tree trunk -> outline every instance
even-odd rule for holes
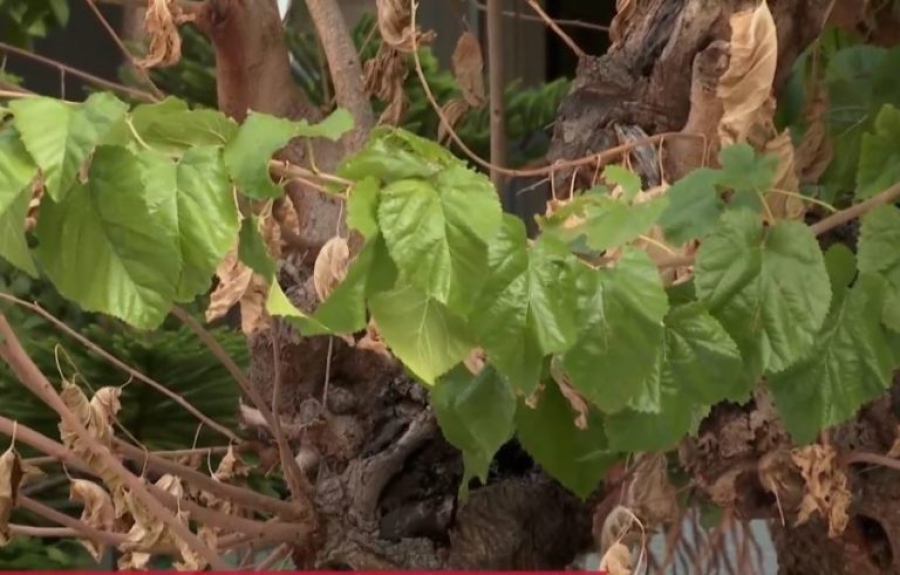
[[[280,323],[274,331],[252,338],[252,380],[262,397],[271,398],[278,378],[279,400],[271,407],[284,421],[292,448],[314,464],[309,476],[318,524],[314,540],[297,542],[296,566],[353,569],[562,569],[591,544],[591,509],[602,488],[590,502],[580,501],[545,476],[513,443],[501,450],[487,486],[474,488],[465,503],[456,497],[462,475],[460,455],[443,440],[427,404],[427,392],[407,378],[396,363],[376,353],[351,348],[338,338],[305,338]],[[729,15],[751,3],[747,0],[638,0],[617,30],[618,40],[606,56],[582,60],[571,92],[561,105],[549,157],[551,161],[578,158],[623,144],[623,138],[683,130],[691,112],[691,91],[695,73],[719,73],[730,35]],[[198,23],[216,46],[220,109],[241,120],[249,108],[285,117],[315,119],[321,116],[292,84],[274,3],[251,0],[208,0]],[[714,487],[730,468],[746,469],[731,505],[739,517],[778,517],[778,505],[757,480],[757,463],[764,454],[789,445],[787,437],[761,397],[745,406],[719,406],[703,425],[700,438],[685,443],[679,455],[703,494],[715,498]],[[776,533],[784,573],[830,573],[824,559],[846,562],[861,550],[874,565],[898,565],[891,552],[899,524],[892,513],[896,507],[876,504],[892,490],[888,471],[854,476],[852,482],[867,494],[855,511],[858,517],[836,547],[825,541],[823,525],[813,523],[800,529],[786,528]],[[797,55],[819,34],[832,3],[828,0],[769,0],[778,31],[778,65],[775,88],[783,84]],[[302,220],[299,232],[313,254],[336,230],[341,210],[331,199],[293,183],[288,194]],[[279,282],[296,306],[309,312],[315,304],[310,259],[287,253]],[[886,428],[891,434],[896,418],[884,408],[873,417],[870,409],[834,437],[855,437],[859,446],[883,453]],[[318,143],[313,147],[318,167],[332,168],[347,149]],[[650,186],[666,176],[636,153],[633,160]],[[303,145],[285,149],[280,156],[302,166],[307,163]],[[560,170],[555,188],[565,190],[574,171]]]

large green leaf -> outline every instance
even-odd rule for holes
[[[587,428],[582,430],[575,425],[576,415],[556,385],[548,383],[541,395],[536,408],[531,408],[523,402],[519,403],[515,419],[518,438],[523,448],[555,479],[579,496],[585,497],[598,487],[607,470],[618,458],[614,455],[604,455],[607,444],[600,419],[593,413],[588,417]]]
[[[269,254],[263,238],[259,228],[259,218],[251,215],[242,221],[239,233],[238,256],[241,261],[255,272],[271,282],[277,270],[277,265]]]
[[[744,209],[724,214],[718,229],[699,247],[695,269],[695,283],[698,298],[705,303],[740,347],[752,375],[759,376],[763,370],[781,371],[808,353],[827,314],[831,297],[830,283],[821,251],[814,236],[807,226],[799,222],[783,220],[766,229],[755,214]]]
[[[158,153],[145,151],[139,155],[144,171],[144,183],[151,212],[157,214],[174,242],[179,245],[181,270],[177,277],[176,300],[189,301],[210,288],[212,276],[216,267],[237,239],[240,224],[232,186],[223,166],[220,147],[203,147],[197,146],[186,151],[176,163]]]
[[[815,346],[804,360],[769,380],[782,421],[797,443],[806,443],[814,440],[821,429],[844,422],[856,414],[861,406],[877,397],[889,388],[894,364],[889,334],[880,323],[886,285],[879,277],[862,275],[829,316],[822,330],[817,334]]]
[[[716,187],[720,180],[720,172],[709,168],[699,168],[692,171],[672,185],[666,193],[669,202],[659,221],[661,227],[667,239],[674,244],[681,244],[691,239],[705,236],[714,229],[725,206]]]
[[[380,200],[380,182],[374,178],[368,177],[356,183],[351,189],[347,203],[347,213],[346,220],[347,226],[360,232],[364,237],[368,238],[378,233],[378,204]]]
[[[663,319],[668,310],[668,301],[657,269],[645,252],[630,248],[625,250],[614,269],[587,270],[580,275],[581,290],[586,299],[579,307],[584,327],[577,341],[563,356],[563,365],[576,388],[595,405],[604,411],[612,413],[620,410],[641,395],[643,383],[651,377],[656,367],[656,360],[663,341]]]
[[[43,201],[36,233],[39,241],[37,252],[47,274],[62,295],[89,311],[102,312],[120,318],[137,327],[151,329],[158,326],[169,311],[181,273],[181,256],[176,233],[168,226],[166,219],[153,212],[145,190],[141,167],[138,158],[123,148],[100,146],[95,152],[86,184],[76,184],[62,202]]]
[[[896,143],[900,137],[900,110],[891,105],[884,105],[874,122],[874,133],[864,133],[861,138],[859,166],[856,176],[856,199],[865,199],[883,191],[900,180],[900,150],[896,148]]]
[[[27,150],[41,169],[47,193],[56,201],[61,201],[75,182],[77,174],[94,149],[111,130],[120,122],[127,112],[127,105],[109,93],[98,93],[91,96],[81,105],[68,104],[56,99],[40,97],[19,99],[9,104],[15,115],[15,125]]]
[[[401,129],[387,126],[381,126],[373,129],[370,133],[366,144],[360,151],[346,158],[338,171],[338,175],[356,181],[371,177],[385,183],[411,178],[429,178],[450,167],[459,165],[459,160],[447,149],[434,142]]]
[[[462,452],[465,472],[460,488],[462,494],[467,493],[469,480],[477,476],[483,483],[487,483],[487,476],[490,464],[497,450],[513,436],[517,400],[508,382],[488,364],[477,376],[473,376],[464,366],[458,366],[440,379],[430,393],[430,402],[444,437]]]
[[[627,453],[650,451],[668,451],[676,447],[685,436],[695,432],[701,420],[709,412],[708,408],[694,402],[667,377],[667,382],[661,385],[658,411],[651,413],[628,409],[607,416],[604,425],[610,449]]]
[[[370,310],[386,343],[410,371],[428,385],[433,385],[436,379],[468,356],[474,345],[464,322],[442,304],[411,284],[402,283],[393,289],[373,295],[370,299]]]
[[[460,314],[465,314],[472,305],[471,293],[477,290],[484,278],[484,270],[487,263],[488,243],[499,227],[501,216],[500,204],[488,181],[461,167],[453,167],[439,173],[433,180],[407,179],[388,184],[382,191],[378,211],[379,224],[392,258],[413,284],[435,299]]]
[[[191,110],[184,101],[168,96],[164,101],[150,104],[142,104],[135,107],[131,115],[132,127],[144,144],[156,150],[175,153],[180,153],[195,146],[224,146],[233,138],[238,129],[238,125],[220,111],[209,109]]]
[[[14,128],[9,127],[0,131],[0,225],[3,229],[0,233],[0,254],[8,261],[32,276],[36,276],[37,272],[26,242],[24,228],[25,218],[32,195],[30,185],[36,174],[38,169],[19,139],[19,135]]]
[[[900,209],[894,206],[882,206],[870,212],[862,218],[859,242],[859,268],[860,272],[880,275],[887,283],[889,288],[885,294],[883,320],[888,327],[900,333]]]
[[[32,196],[31,190],[27,188],[22,190],[9,206],[0,214],[0,256],[35,279],[39,276],[25,236],[25,222]]]
[[[491,241],[487,274],[489,279],[476,299],[468,320],[481,346],[485,349],[492,363],[518,388],[529,394],[533,391],[539,380],[543,358],[548,354],[563,351],[574,340],[575,322],[572,297],[573,283],[564,281],[572,276],[555,255],[550,254],[544,242],[539,242],[529,249],[524,224],[514,216],[505,216],[500,232]]]
[[[225,163],[233,179],[247,196],[258,199],[279,197],[282,189],[271,180],[268,164],[275,152],[286,146],[293,138],[300,137],[314,138],[319,137],[336,140],[352,126],[352,120],[345,110],[338,109],[319,124],[311,125],[305,121],[297,122],[251,111],[231,141],[225,146],[224,157]]]

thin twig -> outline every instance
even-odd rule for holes
[[[136,99],[147,102],[154,102],[161,99],[148,92],[130,87],[114,82],[109,81],[99,77],[69,66],[51,58],[32,53],[4,42],[0,42],[0,50],[19,56],[56,69],[81,79],[96,86],[131,96]]]
[[[75,433],[92,456],[98,459],[98,464],[103,465],[107,472],[114,474],[129,489],[136,499],[171,530],[173,535],[181,540],[195,552],[202,557],[215,569],[224,570],[227,566],[222,559],[170,511],[159,502],[148,490],[144,483],[125,468],[121,462],[89,431],[78,417],[65,403],[22,346],[15,333],[4,315],[0,313],[0,335],[2,339],[0,346],[0,355],[19,379],[20,383],[42,400],[58,414],[64,424]]]
[[[264,571],[268,570],[276,563],[280,560],[285,558],[290,551],[290,549],[285,543],[278,546],[265,558],[255,567],[255,571]]]
[[[115,533],[99,530],[80,520],[58,511],[27,496],[20,495],[17,500],[19,505],[23,508],[38,516],[76,532],[80,537],[84,537],[105,545],[118,546],[125,542],[128,538],[123,534]]]
[[[153,93],[157,99],[161,99],[166,96],[154,83],[146,69],[140,66],[136,65],[134,56],[128,49],[116,31],[104,16],[93,0],[85,0],[85,2],[94,14],[101,25],[106,31],[133,69],[135,69],[142,79],[146,82],[147,86]]]
[[[507,163],[507,142],[505,122],[505,87],[504,44],[502,9],[502,0],[488,0],[487,20],[490,115],[490,162],[492,166],[490,173],[490,177],[498,194],[502,193],[505,177],[501,170]]]
[[[610,27],[573,19],[564,19],[554,18],[553,21],[558,25],[562,27],[579,28],[608,33]],[[545,25],[545,19],[540,17],[523,14],[517,11],[505,10],[503,16],[509,18]],[[474,2],[476,8],[481,11],[486,11],[488,6],[483,2]]]
[[[844,465],[849,465],[857,463],[867,463],[898,470],[900,470],[900,460],[883,455],[874,453],[859,451],[854,451],[847,453],[843,458]]]
[[[312,489],[306,477],[300,469],[283,434],[279,432],[280,426],[275,425],[275,416],[265,400],[230,356],[207,330],[185,311],[178,306],[174,306],[171,313],[181,321],[196,334],[232,375],[242,390],[250,399],[258,409],[275,436],[281,462],[289,486],[295,501],[310,513],[310,518],[314,517],[314,509],[310,496]]]
[[[553,19],[549,17],[535,0],[527,0],[527,4],[531,7],[544,22],[573,52],[579,60],[583,59],[586,55],[584,51],[579,47],[569,35],[565,33]],[[490,3],[487,5],[490,7]]]
[[[848,222],[860,217],[878,207],[894,202],[900,198],[900,182],[888,188],[882,192],[848,208],[835,213],[821,220],[810,226],[814,234],[818,236]]]
[[[231,430],[205,415],[180,395],[172,391],[165,386],[126,364],[87,338],[71,328],[36,303],[31,303],[6,293],[0,293],[0,300],[5,300],[25,308],[33,312],[51,323],[55,328],[79,342],[89,350],[119,369],[138,380],[146,384],[177,403],[207,426],[223,435],[233,442],[237,442],[241,439]]]

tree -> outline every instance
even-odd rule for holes
[[[192,451],[184,462],[149,453],[119,437],[111,423],[119,407],[119,388],[101,388],[90,399],[67,377],[57,391],[23,348],[9,322],[0,315],[0,355],[20,381],[60,417],[60,443],[1,415],[0,431],[15,439],[0,464],[0,537],[28,530],[7,520],[15,503],[40,513],[40,504],[16,494],[32,470],[14,448],[20,442],[57,458],[77,473],[71,493],[86,506],[82,521],[61,518],[90,545],[117,545],[126,565],[142,566],[150,553],[171,553],[186,567],[223,566],[220,552],[250,539],[279,545],[272,557],[290,552],[298,567],[558,569],[595,544],[611,571],[656,528],[679,518],[678,484],[735,518],[782,518],[776,538],[784,573],[895,571],[895,535],[893,374],[898,366],[897,232],[900,179],[891,165],[900,98],[892,71],[899,52],[866,44],[854,31],[874,16],[821,0],[620,3],[609,33],[614,46],[601,58],[582,54],[577,76],[559,110],[547,169],[504,168],[502,96],[493,81],[491,162],[473,155],[453,131],[453,106],[433,100],[417,51],[429,36],[415,27],[415,3],[378,1],[379,51],[364,69],[335,1],[307,2],[330,69],[337,107],[323,114],[293,82],[275,3],[240,0],[148,3],[148,53],[135,64],[138,72],[177,61],[180,24],[191,22],[215,47],[218,111],[191,108],[173,97],[130,106],[107,92],[77,104],[10,91],[0,138],[4,228],[0,254],[27,274],[43,273],[70,301],[144,329],[157,328],[171,312],[212,349],[241,385],[244,437],[188,407],[196,417],[231,441],[211,479]],[[513,176],[550,176],[555,191],[532,242],[520,220],[502,213],[495,184]],[[490,178],[434,142],[396,127],[406,74],[416,75],[454,145]],[[217,278],[206,314],[212,320],[237,304],[252,360],[246,375],[184,305],[207,293],[213,272]],[[454,60],[462,110],[485,105],[480,48],[470,34],[462,36]],[[260,469],[279,469],[289,490],[286,502],[247,488],[245,461],[255,449]],[[504,464],[503,449],[526,452],[538,465],[525,472]],[[378,79],[385,110],[377,124],[366,80]],[[861,232],[847,241],[837,233],[858,220]],[[889,43],[885,30],[871,29],[866,39]]]

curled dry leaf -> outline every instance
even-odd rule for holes
[[[414,50],[416,45],[432,41],[434,36],[433,32],[422,33],[415,29],[411,17],[410,4],[409,0],[376,0],[377,20],[379,31],[385,44],[399,52],[409,54]]]
[[[234,305],[239,304],[241,312],[242,331],[247,335],[252,335],[271,327],[271,319],[264,309],[269,287],[268,282],[238,259],[237,245],[228,252],[217,268],[216,273],[219,283],[211,295],[210,302],[205,314],[206,321],[210,322],[223,317]]]
[[[442,113],[446,121],[439,122],[438,133],[438,142],[445,143],[450,136],[450,130],[455,128],[459,121],[463,118],[470,108],[469,104],[464,99],[456,98],[448,101],[442,108]]]
[[[602,573],[606,573],[609,575],[632,575],[633,571],[631,565],[631,553],[630,549],[620,542],[616,542],[609,548],[600,560],[599,569]]]
[[[219,283],[211,295],[210,302],[205,315],[206,321],[210,322],[225,316],[229,309],[240,301],[248,289],[253,276],[253,271],[239,260],[237,246],[236,244],[225,256],[216,269],[216,274]]]
[[[817,182],[827,169],[831,162],[833,154],[833,148],[831,140],[827,137],[826,114],[828,107],[827,92],[825,86],[820,83],[807,89],[812,95],[806,106],[805,118],[807,127],[795,152],[795,159],[797,171],[801,182],[806,183]]]
[[[473,34],[468,31],[464,31],[459,38],[452,56],[452,65],[453,73],[462,92],[465,102],[473,108],[479,108],[485,104],[485,93],[483,73],[484,65],[481,47]]]
[[[408,104],[408,100],[404,88],[404,84],[409,73],[409,68],[406,63],[404,55],[386,44],[381,44],[375,57],[367,61],[364,66],[364,81],[365,89],[368,94],[389,103],[379,118],[379,124],[399,125]]]
[[[760,458],[757,469],[760,482],[766,489],[774,495],[782,524],[786,524],[784,510],[793,510],[798,506],[803,496],[804,488],[803,481],[796,469],[789,451],[784,449],[778,449],[766,453]]]
[[[379,331],[375,319],[371,318],[366,328],[366,333],[356,344],[357,349],[369,350],[389,358],[393,357],[390,352]]]
[[[588,424],[587,419],[589,408],[587,401],[576,391],[559,365],[555,360],[551,362],[550,371],[551,376],[558,386],[562,394],[568,402],[577,415],[574,421],[577,428],[582,430],[587,429]]]
[[[315,289],[320,301],[324,301],[346,276],[349,263],[350,254],[349,245],[346,239],[337,236],[329,239],[321,249],[315,261],[313,272],[313,281]]]
[[[640,525],[634,512],[624,505],[617,505],[608,513],[604,520],[600,533],[599,547],[598,552],[602,557],[614,544],[632,540],[636,529],[639,530]]]
[[[732,143],[747,141],[753,130],[771,118],[768,110],[777,63],[777,36],[775,24],[767,2],[763,0],[754,8],[737,12],[730,17],[731,32],[729,66],[721,76],[717,89],[717,94],[723,104],[723,114],[718,127],[718,133],[721,146],[726,147]]]
[[[609,27],[609,35],[611,42],[611,49],[620,45],[623,39],[624,30],[628,25],[637,7],[635,0],[616,0],[616,13]]]
[[[79,479],[72,479],[70,485],[70,500],[82,503],[83,507],[81,518],[82,522],[102,532],[113,532],[116,520],[116,514],[111,497],[101,486],[91,481]],[[96,562],[100,562],[106,550],[106,545],[91,539],[84,538],[79,540]]]
[[[625,498],[625,503],[641,520],[647,529],[652,529],[661,524],[676,521],[680,516],[680,509],[677,499],[677,491],[669,480],[667,459],[663,453],[644,453],[637,456],[635,470]]]
[[[806,492],[801,502],[796,523],[798,525],[805,523],[814,512],[819,512],[829,525],[829,537],[837,537],[842,534],[849,521],[848,509],[852,501],[852,496],[848,488],[848,481],[845,471],[837,465],[837,451],[830,445],[821,445],[817,444],[794,450],[791,455],[793,460],[805,482]]]
[[[144,19],[144,29],[149,40],[148,50],[146,56],[135,61],[136,65],[142,68],[162,67],[174,65],[178,62],[181,56],[181,39],[178,31],[177,24],[186,20],[176,0],[149,0]]]
[[[61,392],[61,397],[64,402],[75,414],[83,425],[104,445],[109,446],[114,433],[112,425],[116,415],[121,408],[120,397],[121,389],[117,387],[104,387],[97,391],[89,402],[78,386],[67,380],[63,380]],[[80,440],[75,430],[70,428],[65,422],[61,422],[59,427],[63,444],[71,449],[76,448]]]
[[[18,454],[13,448],[10,448],[0,456],[0,546],[6,545],[10,540],[10,534],[8,524],[12,511],[16,503],[23,476],[21,460]]]
[[[235,453],[233,445],[229,445],[227,452],[220,462],[212,477],[218,481],[226,481],[231,479],[236,476],[247,476],[251,468]]]
[[[766,193],[765,198],[769,213],[776,219],[799,219],[803,217],[806,207],[799,192],[799,181],[796,170],[794,149],[789,128],[782,132],[764,145],[763,153],[778,157],[778,164],[771,191]]]

